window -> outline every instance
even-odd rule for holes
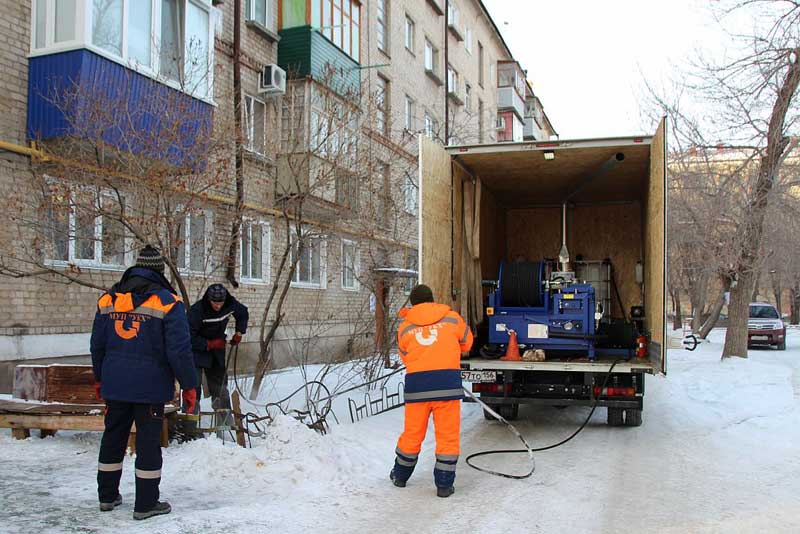
[[[263,155],[266,153],[266,106],[264,102],[252,96],[245,95],[245,148],[250,151]]]
[[[244,281],[251,281],[264,282],[270,279],[270,254],[271,244],[270,225],[263,221],[244,220],[242,224],[240,247],[240,256],[241,276]]]
[[[247,20],[255,22],[268,29],[273,29],[272,3],[273,4],[272,0],[247,0],[245,11]]]
[[[425,39],[425,46],[424,59],[425,71],[436,74],[438,68],[439,56],[439,52],[437,48],[427,39]]]
[[[448,5],[448,11],[447,16],[448,26],[454,27],[458,27],[460,19],[460,12],[458,7],[451,2]]]
[[[415,112],[415,105],[413,99],[406,94],[405,101],[405,129],[411,132],[415,131],[416,127]]]
[[[473,51],[472,42],[472,29],[468,27],[466,27],[465,32],[465,44],[464,44],[466,52],[471,55]]]
[[[405,24],[405,46],[409,51],[414,52],[415,26],[414,22],[406,15]]]
[[[310,5],[312,26],[318,29],[322,34],[356,61],[360,62],[360,33],[361,21],[360,17],[361,5],[360,0],[314,0]],[[290,14],[284,3],[284,26],[287,26],[287,14]]]
[[[376,168],[378,175],[376,182],[380,184],[381,188],[379,194],[378,219],[380,225],[384,227],[388,226],[390,214],[392,212],[391,187],[391,169],[389,164],[378,162]]]
[[[378,49],[388,54],[389,49],[388,14],[389,0],[377,0],[377,5],[376,36]]]
[[[342,268],[342,274],[341,285],[344,290],[358,291],[359,287],[357,276],[359,265],[359,254],[357,248],[356,243],[346,240],[342,240],[341,258]]]
[[[435,135],[435,130],[436,130],[434,118],[427,112],[425,112],[424,117],[424,123],[425,135],[430,138],[433,139]]]
[[[447,71],[447,89],[448,93],[454,94],[458,95],[458,73],[450,66],[448,66]]]
[[[353,173],[343,168],[336,168],[335,173],[336,203],[344,207],[354,210],[358,209],[359,203],[358,176]]]
[[[480,98],[478,101],[478,139],[479,143],[484,143],[484,103]]]
[[[210,251],[211,217],[211,211],[197,211],[188,213],[184,221],[180,222],[177,231],[177,246],[176,255],[178,268],[192,272],[202,273],[207,271],[206,260]]]
[[[417,213],[417,208],[418,192],[416,183],[411,173],[407,172],[405,174],[405,179],[403,188],[404,206],[404,210],[408,213],[416,215]]]
[[[496,65],[494,64],[490,64],[490,84],[494,84],[496,79]]]
[[[465,111],[469,111],[471,108],[471,89],[472,89],[470,84],[465,82],[465,100],[464,98]]]
[[[124,225],[121,221],[122,213],[118,197],[103,191],[98,192],[88,188],[72,188],[53,182],[47,192],[47,221],[46,230],[48,242],[45,258],[49,261],[74,263],[80,265],[110,268],[123,268],[126,258],[126,234]]]
[[[379,75],[377,78],[377,88],[375,93],[376,109],[376,128],[381,134],[389,136],[389,81]]]
[[[479,80],[479,84],[482,88],[484,85],[484,48],[481,42],[478,40],[478,60]]]
[[[297,263],[292,280],[292,285],[296,287],[323,288],[326,286],[325,264],[326,248],[325,242],[323,238],[306,235],[302,240],[298,239],[297,234],[293,234],[292,259],[297,259]]]
[[[156,77],[199,97],[211,97],[213,62],[211,0],[33,0],[32,11],[33,51],[39,53],[59,50],[64,45],[84,45],[97,53],[136,68],[148,76]]]

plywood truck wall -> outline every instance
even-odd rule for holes
[[[651,359],[655,359],[656,354],[662,355],[665,348],[665,316],[666,308],[665,293],[666,265],[665,261],[666,243],[666,192],[665,183],[666,131],[664,118],[660,124],[652,140],[650,156],[650,174],[645,209],[645,291],[646,315],[651,333]],[[662,361],[662,371],[666,373],[665,364]]]

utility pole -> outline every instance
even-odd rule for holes
[[[444,94],[445,118],[445,135],[444,144],[446,147],[449,143],[449,100],[448,96],[449,88],[449,68],[448,45],[449,40],[448,37],[449,0],[445,0],[444,33],[444,46],[445,90]]]

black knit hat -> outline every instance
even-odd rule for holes
[[[150,269],[159,273],[163,274],[165,270],[165,265],[164,260],[159,250],[147,244],[143,249],[140,250],[136,261],[135,267]]]
[[[413,288],[409,296],[409,300],[412,305],[416,305],[421,303],[432,302],[434,301],[432,291],[428,286],[423,284],[419,284]]]
[[[210,285],[207,291],[208,300],[214,302],[223,302],[226,300],[228,293],[225,287],[222,284],[217,283]]]

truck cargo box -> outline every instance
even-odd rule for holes
[[[567,140],[444,147],[422,135],[420,139],[420,234],[419,253],[420,281],[432,287],[436,300],[449,304],[474,326],[484,318],[486,290],[480,281],[497,278],[501,260],[557,258],[562,241],[562,204],[567,201],[566,238],[572,260],[579,257],[586,261],[611,260],[619,298],[610,299],[610,316],[622,319],[632,306],[642,305],[645,310],[645,326],[649,332],[648,359],[633,362],[635,369],[666,374],[666,324],[665,315],[666,237],[665,124],[663,120],[653,136],[582,140]],[[545,368],[558,362],[526,363],[530,368]],[[602,361],[589,363],[602,367]]]

